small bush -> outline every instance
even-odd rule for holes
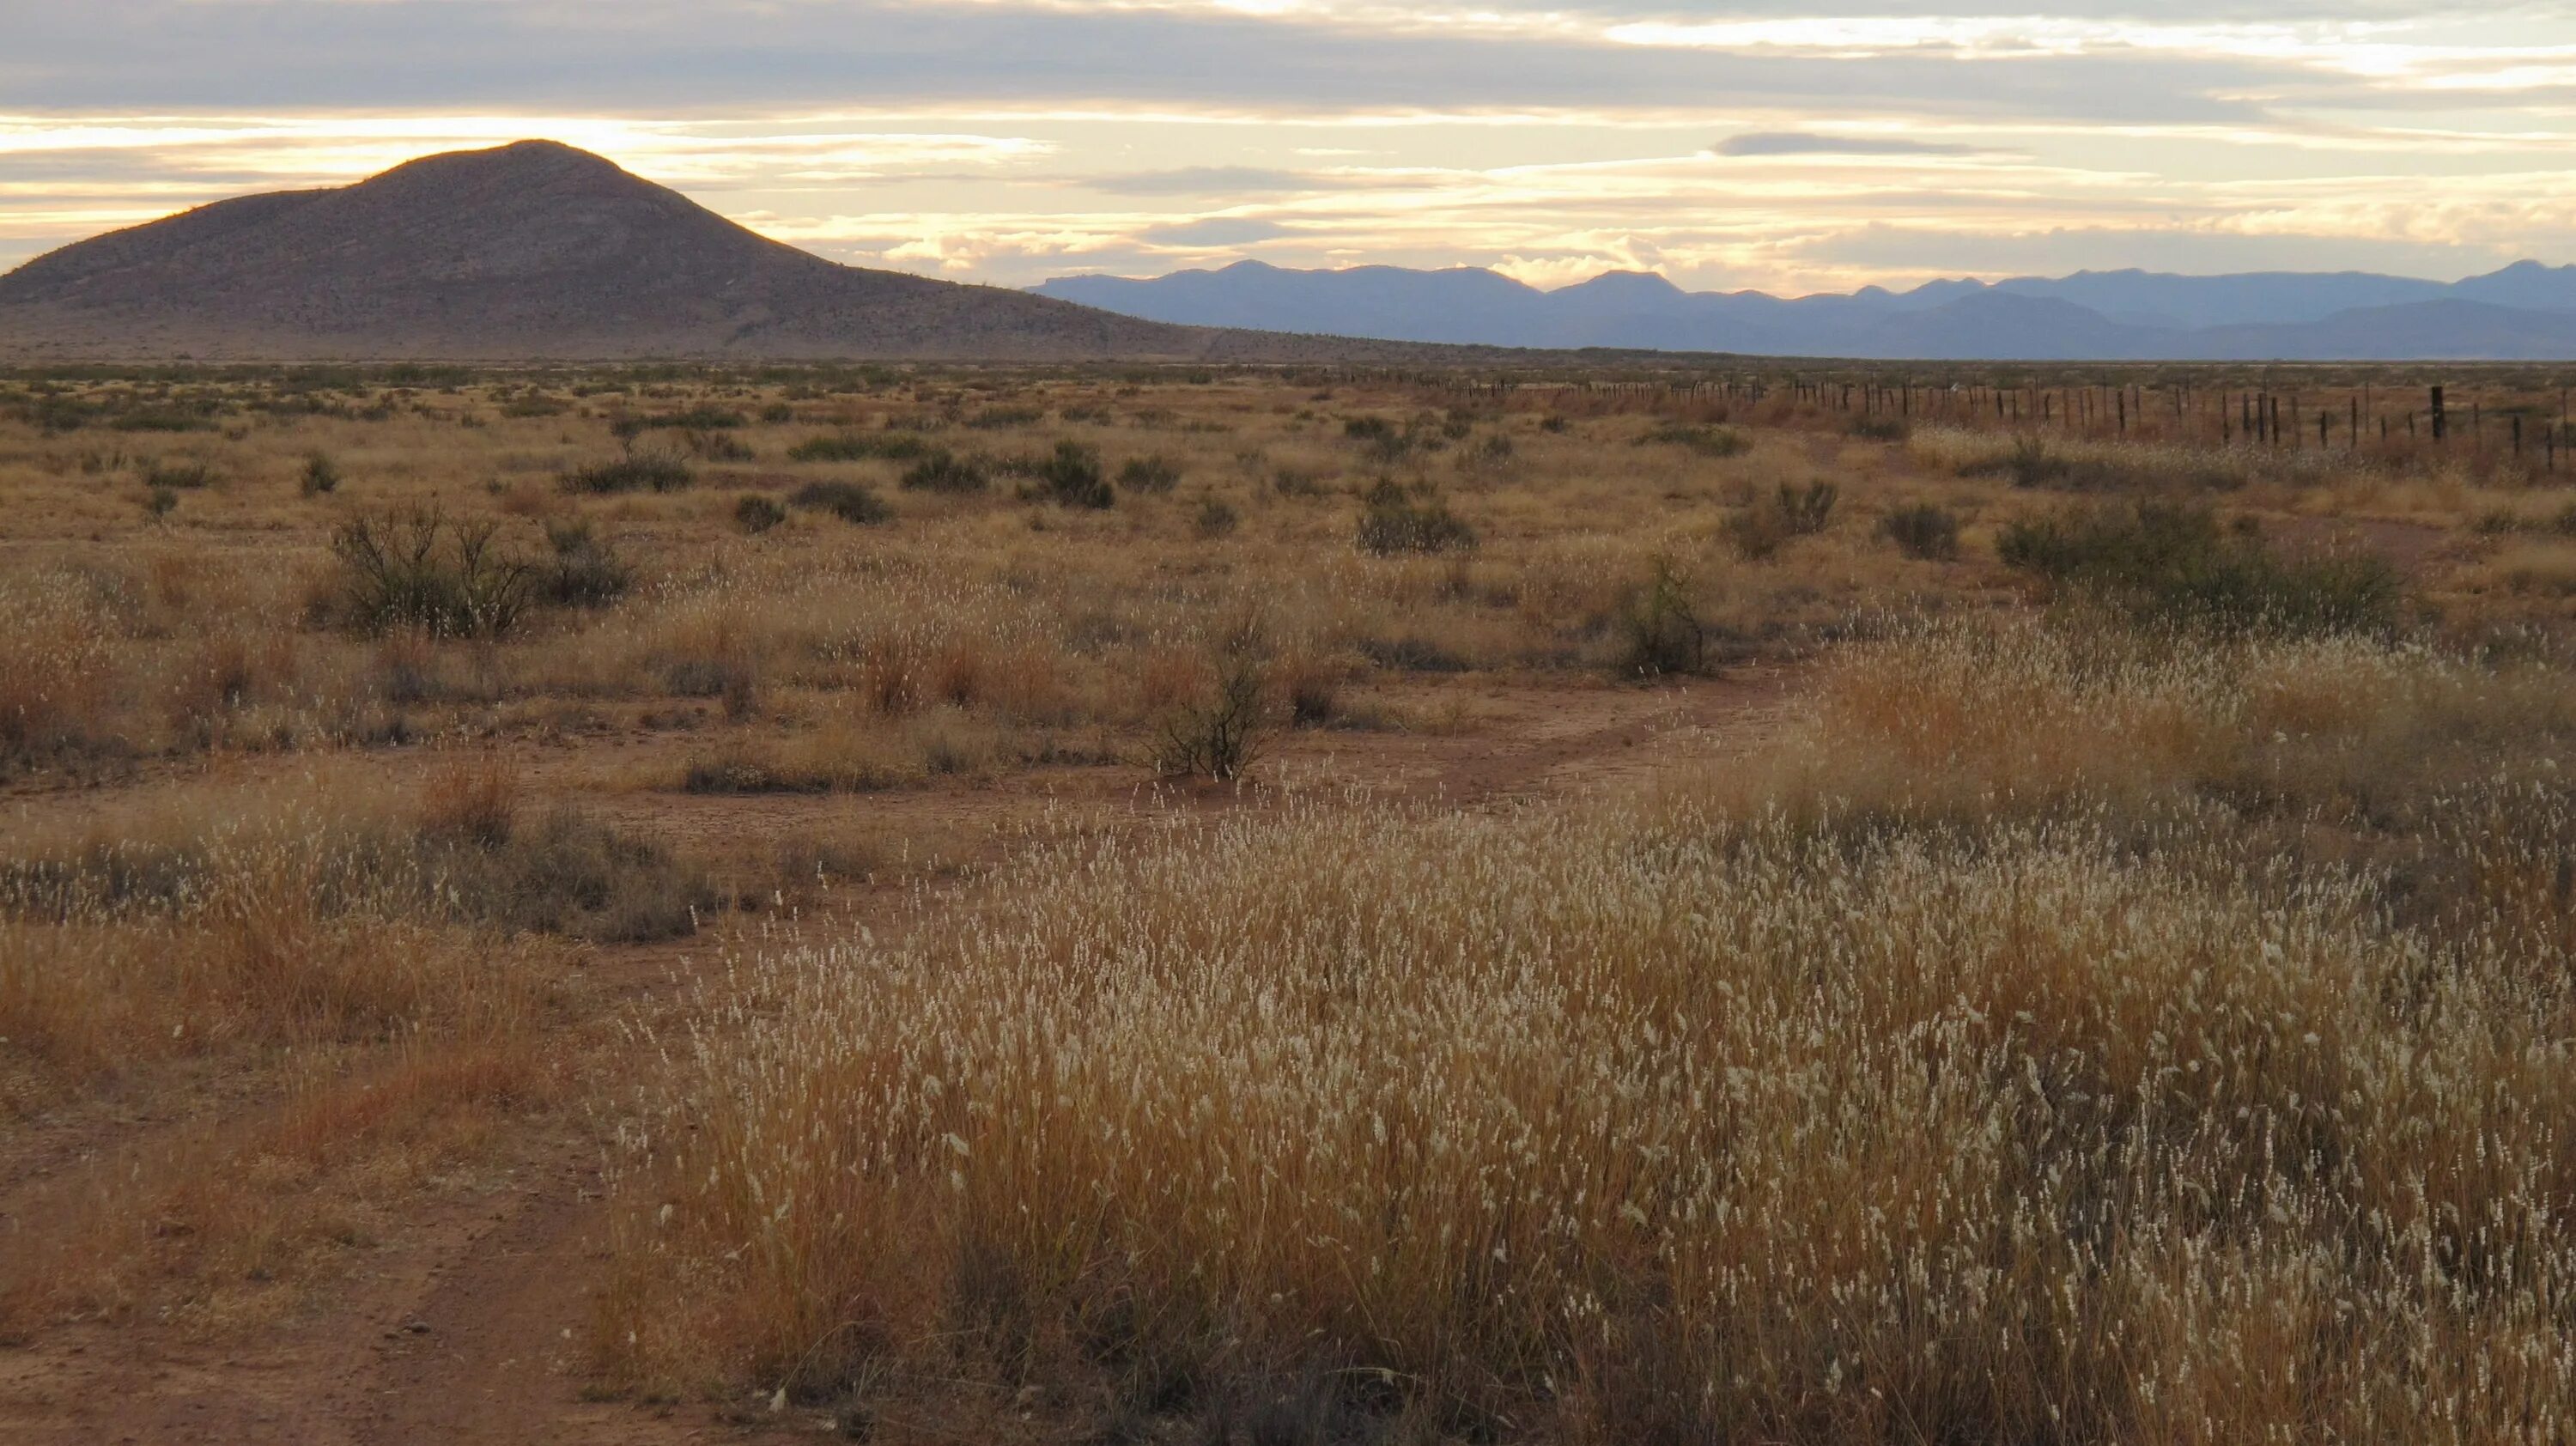
[[[1371,416],[1346,420],[1344,431],[1347,438],[1361,443],[1365,452],[1372,460],[1382,463],[1393,463],[1401,460],[1415,450],[1419,440],[1408,430],[1400,430],[1387,418]]]
[[[142,500],[143,509],[148,519],[156,523],[164,520],[178,506],[179,498],[175,490],[166,486],[155,486],[147,489]]]
[[[754,460],[757,454],[743,441],[726,431],[692,429],[681,432],[683,442],[692,455],[702,460],[714,462],[741,462]]]
[[[1029,407],[994,406],[985,408],[963,419],[963,425],[973,429],[990,430],[1006,429],[1033,425],[1043,420],[1045,414],[1042,409]]]
[[[1654,429],[1639,439],[1639,445],[1665,444],[1682,446],[1703,457],[1725,458],[1741,455],[1752,445],[1742,434],[1727,428],[1668,424]]]
[[[1899,417],[1863,417],[1855,420],[1850,429],[1852,435],[1858,438],[1887,442],[1903,442],[1911,435],[1911,425]]]
[[[372,635],[409,627],[442,636],[499,637],[514,628],[533,599],[531,567],[495,546],[496,524],[448,524],[434,508],[350,521],[335,532],[331,547],[339,566],[338,591],[342,614],[358,630]]]
[[[1237,529],[1240,519],[1236,508],[1220,498],[1210,494],[1202,500],[1194,521],[1195,530],[1200,537],[1212,539],[1230,535]]]
[[[1780,485],[1775,496],[1775,506],[1784,530],[1794,536],[1812,535],[1823,531],[1828,524],[1838,497],[1836,484],[1816,479],[1802,489],[1786,483]]]
[[[1178,466],[1159,454],[1128,459],[1119,472],[1118,485],[1131,491],[1155,494],[1169,493],[1180,483],[1182,474]]]
[[[1918,560],[1950,560],[1957,556],[1959,549],[1959,522],[1955,515],[1937,505],[1920,504],[1898,510],[1882,518],[1879,531],[1906,556]]]
[[[1355,542],[1361,550],[1376,555],[1441,553],[1472,548],[1476,541],[1473,529],[1433,494],[1416,495],[1390,479],[1381,479],[1366,495]]]
[[[990,485],[990,474],[985,465],[974,458],[958,456],[944,449],[932,449],[905,472],[898,483],[903,489],[957,495],[984,491]]]
[[[764,424],[777,425],[792,423],[796,416],[794,407],[786,401],[779,401],[765,405],[759,414],[760,419]]]
[[[676,452],[651,449],[631,449],[619,458],[566,473],[563,482],[566,491],[608,494],[647,490],[658,493],[683,490],[693,485],[696,477],[685,459]]]
[[[1631,602],[1621,618],[1622,650],[1618,661],[1621,672],[1650,676],[1696,673],[1704,667],[1706,653],[1706,632],[1691,602],[1686,579],[1669,560],[1657,559],[1648,583]]]
[[[342,475],[335,461],[326,453],[317,451],[308,455],[300,476],[300,489],[303,495],[312,496],[333,493],[341,483]]]
[[[214,473],[210,464],[201,459],[158,460],[146,468],[141,479],[146,487],[179,490],[199,490],[210,486],[214,480]]]
[[[825,480],[806,484],[790,496],[791,505],[805,509],[826,511],[846,522],[863,525],[881,524],[892,517],[891,511],[872,489],[861,483],[839,480]]]
[[[1170,707],[1157,724],[1153,758],[1154,768],[1166,777],[1203,776],[1220,782],[1238,779],[1254,760],[1268,722],[1267,687],[1256,651],[1248,646],[1237,646],[1226,651],[1204,696]]]
[[[2251,529],[2224,530],[2207,509],[2152,502],[2129,507],[2076,513],[2010,525],[1998,541],[1998,555],[2007,565],[2108,603],[2143,622],[2223,631],[2293,634],[2388,633],[2396,624],[2404,592],[2398,575],[2383,559],[2367,554],[2275,555]]]
[[[786,519],[786,510],[767,497],[755,493],[742,495],[738,500],[733,511],[734,520],[741,531],[748,535],[759,535],[778,525]]]
[[[558,606],[603,607],[625,594],[633,584],[633,570],[607,542],[595,536],[588,522],[549,523],[546,528],[550,556],[536,569],[534,587],[538,600]]]
[[[1113,506],[1114,495],[1095,450],[1077,441],[1063,440],[1058,442],[1052,455],[1040,465],[1037,480],[1049,496],[1063,505],[1098,509]]]
[[[852,462],[874,460],[907,461],[927,455],[932,451],[930,444],[917,433],[906,431],[866,432],[844,430],[838,433],[812,438],[791,448],[788,454],[790,460],[800,462]]]

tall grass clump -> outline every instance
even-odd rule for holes
[[[1851,835],[1683,809],[1501,818],[1293,808],[1153,844],[1059,856],[1018,873],[977,921],[893,950],[817,939],[752,965],[764,1006],[699,1036],[687,1102],[635,1143],[654,1158],[601,1331],[610,1360],[636,1377],[711,1363],[822,1402],[947,1393],[1004,1402],[1029,1383],[1115,1420],[1214,1419],[1310,1382],[1307,1409],[1333,1432],[1592,1440],[2257,1440],[2289,1421],[2330,1439],[2520,1440],[2564,1428],[2576,1386],[2560,1300],[2576,1258],[2576,1167],[2558,1143],[2576,1115],[2565,998],[2484,943],[2448,946],[2396,926],[2357,878],[2326,873],[2286,888],[2256,855],[2138,856],[2085,823]]]

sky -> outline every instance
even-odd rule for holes
[[[542,135],[597,151],[763,233],[847,262],[1013,286],[1078,272],[1148,275],[1254,258],[1285,266],[1482,265],[1546,287],[1617,269],[1659,271],[1690,289],[1807,292],[2129,266],[2184,272],[2361,269],[2451,279],[2523,259],[2576,262],[2576,0],[2492,9],[2374,0],[2284,0],[2259,8],[2201,0],[2058,0],[2049,10],[1948,0],[1938,13],[1871,0],[1474,0],[1454,5],[1324,0],[0,0],[0,269],[85,236],[235,194],[347,183],[419,154]]]

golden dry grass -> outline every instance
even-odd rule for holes
[[[1717,387],[1233,373],[357,371],[0,377],[0,838],[0,1102],[24,1143],[0,1150],[0,1192],[30,1241],[0,1273],[0,1327],[22,1336],[76,1317],[256,1332],[565,1106],[618,1127],[620,1185],[586,1345],[598,1388],[809,1405],[892,1440],[2531,1440],[2564,1433],[2572,1411],[2569,1000],[2576,697],[2558,495],[2532,461],[2478,448],[2212,446],[2186,426],[1995,428],[1957,404],[1862,426],[1814,376]],[[2208,508],[2283,547],[2377,547],[2406,570],[2407,610],[2367,636],[2141,619],[1997,561],[2015,521],[2142,500]],[[1712,672],[1795,663],[1800,682],[1758,741],[1661,742],[1620,786],[1529,805],[1437,798],[1385,759],[1407,748],[1469,763],[1529,722],[1497,690],[1687,690],[1670,659]],[[1153,764],[1248,669],[1271,765],[1222,789],[1168,789]],[[489,530],[489,576],[369,591],[344,529],[435,519],[433,573]],[[1366,497],[1383,479],[1456,515],[1473,547],[1378,556],[1358,544]],[[1094,510],[1048,500],[1035,463],[1062,442],[1169,467]],[[682,459],[690,485],[599,494],[563,482],[627,449]],[[1908,556],[1880,522],[1928,506],[1957,522],[1957,556]],[[904,487],[927,449],[979,459],[984,491]],[[864,486],[887,515],[855,522],[813,503],[812,483]],[[2537,406],[2530,379],[2493,378],[2492,400]],[[745,496],[786,514],[747,532]]]

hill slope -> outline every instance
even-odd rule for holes
[[[600,157],[553,142],[527,141],[490,150],[430,155],[349,187],[229,200],[71,245],[0,276],[0,351],[30,357],[193,355],[202,358],[401,357],[492,358],[683,356],[994,359],[1193,358],[1262,348],[1200,329],[1167,326],[1023,293],[840,265],[753,233]]]

